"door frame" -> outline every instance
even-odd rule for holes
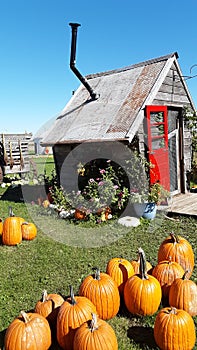
[[[167,106],[163,105],[146,105],[146,115],[147,137],[147,155],[148,161],[152,163],[155,169],[151,175],[151,169],[149,174],[150,178],[150,185],[156,182],[160,182],[164,186],[166,190],[170,191],[170,176],[168,148],[168,111]],[[153,116],[153,121],[151,118],[151,114],[156,115],[156,120]],[[162,119],[158,114],[162,113]],[[157,121],[157,114],[159,119]],[[161,126],[161,131],[159,130]]]
[[[181,178],[180,165],[180,161],[179,142],[179,127],[168,134],[168,142],[171,137],[176,136],[176,152],[177,158],[176,158],[177,178],[177,189],[173,191],[170,192],[172,196],[180,193],[181,191]]]
[[[181,193],[185,193],[186,191],[186,177],[185,173],[184,156],[184,127],[182,110],[183,110],[182,106],[168,105],[170,106],[167,106],[168,111],[168,115],[170,110],[179,112],[178,113],[177,118],[177,128],[174,130],[177,131],[177,175],[178,187],[177,191],[172,192],[172,196]],[[169,135],[171,134],[170,132]]]
[[[185,174],[184,157],[184,140],[183,127],[182,108],[181,106],[165,105],[167,109],[167,118],[168,120],[169,112],[170,110],[179,112],[178,113],[177,118],[177,128],[168,134],[168,141],[171,136],[172,136],[176,134],[176,152],[177,158],[176,156],[177,174],[177,190],[171,192],[172,196],[181,193],[185,193],[186,189],[186,178]],[[147,107],[154,107],[158,108],[163,106],[157,105],[147,105],[145,111],[147,112],[145,113],[146,119],[145,127],[146,141],[146,148],[147,158],[148,160],[148,155],[149,151],[148,146],[148,124],[147,115],[148,111]],[[169,182],[170,180],[170,174],[169,176]],[[169,152],[169,148],[168,146],[168,150]]]

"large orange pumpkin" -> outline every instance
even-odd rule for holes
[[[96,309],[92,302],[88,298],[81,296],[74,296],[73,289],[71,286],[70,291],[70,297],[66,299],[60,307],[57,318],[57,339],[60,346],[65,350],[69,350],[73,349],[73,342],[76,330],[85,322],[92,319],[92,313],[96,313]]]
[[[140,247],[139,251],[140,257],[140,273],[134,275],[129,278],[125,284],[124,291],[124,298],[125,304],[127,308],[132,314],[143,315],[143,316],[148,315],[152,315],[158,310],[161,300],[162,293],[160,284],[158,280],[154,277],[148,274],[146,270],[146,260],[144,251]]]
[[[161,244],[158,251],[158,262],[165,260],[169,260],[170,259],[178,263],[183,267],[184,271],[188,271],[190,277],[192,273],[194,266],[194,254],[193,249],[190,243],[184,238],[180,236],[173,233],[171,233]]]
[[[197,286],[195,282],[191,280],[187,279],[187,271],[186,271],[183,276],[182,278],[178,278],[174,280],[170,287],[169,294],[169,302],[170,306],[176,307],[176,308],[185,310],[186,311],[192,316],[196,316],[197,314]]]
[[[161,286],[162,290],[162,294],[164,298],[168,298],[169,294],[169,290],[172,283],[176,278],[180,278],[183,276],[184,272],[183,267],[182,269],[181,265],[174,261],[168,260],[167,260],[159,262],[152,270],[152,275],[158,280]]]
[[[60,307],[64,301],[64,298],[60,295],[55,293],[47,294],[47,292],[45,289],[42,294],[42,296],[41,300],[37,301],[34,311],[40,314],[47,319],[52,326],[56,326],[57,316],[58,312]]]
[[[106,273],[110,275],[118,285],[119,291],[122,295],[124,287],[126,280],[133,275],[134,275],[134,270],[131,264],[128,260],[121,258],[113,258],[108,261],[106,269]]]
[[[160,310],[156,317],[154,325],[154,337],[157,344],[160,349],[165,350],[193,350],[195,343],[196,335],[194,322],[191,316],[184,310],[178,309],[171,307],[167,307]]]
[[[113,278],[106,273],[102,273],[97,267],[95,274],[87,276],[83,281],[80,286],[79,293],[82,296],[89,298],[96,307],[97,313],[100,318],[105,320],[110,319],[118,313],[120,305],[120,296],[117,284],[113,279]]]
[[[9,217],[6,218],[3,223],[2,242],[5,245],[10,245],[8,246],[16,245],[20,243],[21,243],[22,239],[21,225],[24,220],[23,218],[14,216],[11,206],[9,209]]]
[[[118,350],[118,344],[116,336],[114,331],[112,327],[105,321],[97,318],[97,317],[94,313],[90,322],[83,323],[77,330],[74,339],[73,350]]]
[[[22,235],[22,239],[27,240],[32,240],[36,237],[37,233],[37,228],[35,224],[31,222],[23,222],[21,226]]]
[[[17,317],[9,326],[6,331],[4,342],[5,350],[48,350],[51,344],[51,332],[49,324],[47,320],[42,316],[36,313],[26,313],[22,311],[20,316]]]

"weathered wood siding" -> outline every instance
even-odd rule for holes
[[[157,94],[155,100],[154,98],[153,104],[159,105],[176,106],[182,107],[186,106],[190,106],[192,108],[187,92],[177,71],[175,64],[173,64],[166,77]],[[191,170],[191,158],[192,154],[191,149],[191,134],[186,125],[184,125],[183,136],[183,143],[184,163],[184,167],[185,173]]]
[[[158,105],[179,106],[190,105],[189,97],[188,96],[181,79],[179,75],[176,67],[175,64],[173,64],[167,75],[156,96],[153,102],[154,105]]]
[[[192,143],[191,132],[186,128],[188,127],[184,126],[184,146],[183,144],[184,152],[184,161],[185,171],[191,171],[191,165],[192,147]]]

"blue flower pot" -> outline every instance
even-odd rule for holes
[[[153,220],[155,218],[157,210],[157,207],[155,203],[146,203],[146,206],[144,211],[142,215],[142,217],[149,220]]]

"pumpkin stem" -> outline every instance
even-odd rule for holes
[[[9,206],[9,217],[11,217],[15,216],[13,212],[13,210],[11,206]]]
[[[186,277],[189,272],[189,270],[186,270],[183,275],[182,278],[183,280],[188,279]]]
[[[29,321],[29,318],[26,312],[25,311],[21,311],[21,315],[23,319],[25,322],[26,323],[30,322]]]
[[[177,314],[177,309],[175,307],[171,307],[170,312],[169,313],[173,314]]]
[[[97,280],[100,280],[100,270],[97,266],[95,269],[94,267],[95,272],[95,276],[93,277]]]
[[[179,243],[179,239],[178,235],[177,235],[173,232],[171,232],[170,235],[173,241],[173,243]]]
[[[97,321],[97,315],[93,313],[92,314],[92,319],[90,324],[90,328],[91,332],[93,332],[98,329],[98,324],[97,323],[98,319]]]
[[[41,298],[42,302],[43,302],[47,301],[48,297],[47,290],[43,290],[42,295],[42,300]]]
[[[76,299],[75,301],[74,294],[73,287],[74,286],[70,285],[70,292],[71,304],[74,305],[76,304]]]
[[[142,279],[148,279],[146,265],[146,257],[144,252],[142,248],[139,248],[138,251],[140,263],[139,268],[140,274]]]

